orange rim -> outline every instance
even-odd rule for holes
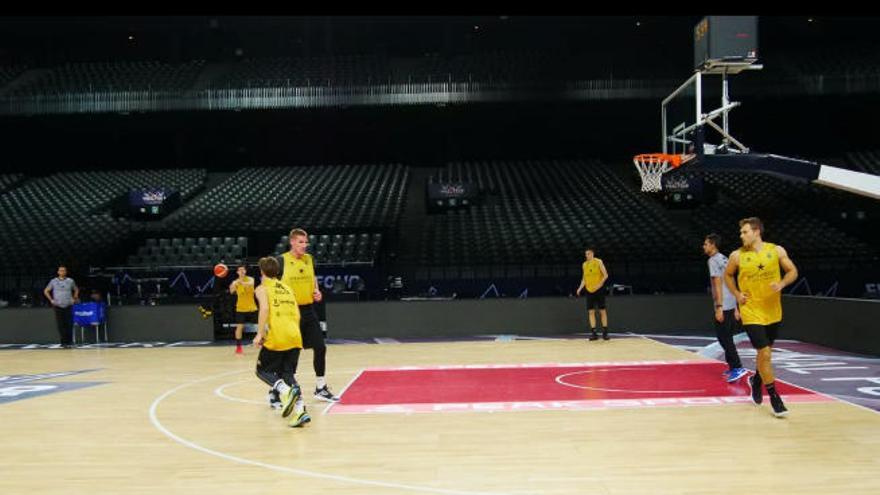
[[[676,168],[680,166],[682,162],[682,155],[675,154],[653,153],[649,153],[647,154],[640,154],[635,156],[634,160],[641,163],[655,163],[666,162],[670,164],[672,168]]]

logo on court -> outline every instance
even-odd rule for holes
[[[43,380],[58,378],[97,371],[100,369],[85,369],[79,370],[28,375],[16,375],[0,376],[0,404],[47,395],[55,393],[80,389],[102,384],[108,382],[66,382],[48,383]]]

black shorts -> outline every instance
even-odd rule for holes
[[[747,332],[749,338],[752,344],[755,349],[761,349],[765,347],[772,346],[775,341],[778,337],[781,322],[777,322],[769,325],[743,325],[743,329]]]
[[[598,309],[602,310],[606,309],[605,294],[605,287],[603,286],[592,293],[587,290],[586,293],[586,304],[588,310],[593,309]]]
[[[303,347],[311,349],[318,347],[323,347],[325,344],[323,334],[320,327],[318,316],[315,309],[314,304],[305,305],[299,306],[301,316],[300,325],[300,330],[303,342]]]
[[[235,322],[239,324],[250,323],[256,324],[258,321],[258,311],[253,311],[249,312],[235,312]]]
[[[284,351],[275,351],[262,347],[258,355],[257,366],[257,371],[264,371],[281,375],[286,374],[293,375],[299,355],[299,349],[297,348]]]

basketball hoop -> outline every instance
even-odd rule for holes
[[[638,171],[642,181],[641,192],[658,192],[662,190],[662,178],[663,174],[680,166],[683,161],[683,155],[658,153],[651,154],[641,154],[634,157],[633,161]]]

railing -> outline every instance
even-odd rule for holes
[[[123,264],[115,266],[97,267],[94,266],[89,268],[90,272],[100,271],[101,270],[115,272],[156,272],[172,270],[211,270],[215,263],[211,262],[209,263],[177,264],[155,264],[149,265],[139,264],[135,265]],[[318,260],[318,266],[337,267],[371,267],[375,266],[375,261],[345,261],[329,262]],[[251,260],[241,260],[245,265],[253,267],[258,266],[256,260]]]
[[[160,111],[233,110],[395,105],[437,105],[476,102],[559,99],[592,100],[660,98],[676,85],[676,80],[626,79],[603,79],[554,83],[540,82],[454,82],[448,81],[416,83],[392,83],[335,86],[327,82],[301,86],[281,85],[270,87],[213,88],[198,91],[130,90],[89,91],[27,96],[18,95],[0,99],[0,115],[155,112]],[[745,85],[742,92],[793,94],[844,94],[880,92],[880,74],[858,74],[860,75],[802,76]]]
[[[17,95],[0,99],[0,114],[10,115],[92,113],[118,113],[172,111],[271,109],[352,106],[455,104],[473,102],[557,99],[593,100],[651,98],[664,94],[670,86],[670,81],[607,79],[554,84],[540,83],[462,82],[399,83],[335,86],[329,85],[232,88],[214,88],[197,91],[130,90],[92,91],[27,96]]]
[[[658,98],[666,95],[680,81],[665,79],[601,79],[553,83],[545,82],[504,82],[482,81],[455,82],[450,79],[442,82],[402,83],[387,82],[358,85],[333,85],[328,81],[300,86],[282,85],[267,87],[212,88],[197,91],[139,90],[105,90],[33,95],[16,95],[0,99],[0,115],[157,112],[162,111],[229,110],[307,108],[347,106],[412,105],[436,105],[475,102],[566,99],[571,100],[594,100]],[[771,81],[762,81],[743,85],[739,93],[786,94],[844,94],[880,92],[880,74],[843,74],[788,77]]]

